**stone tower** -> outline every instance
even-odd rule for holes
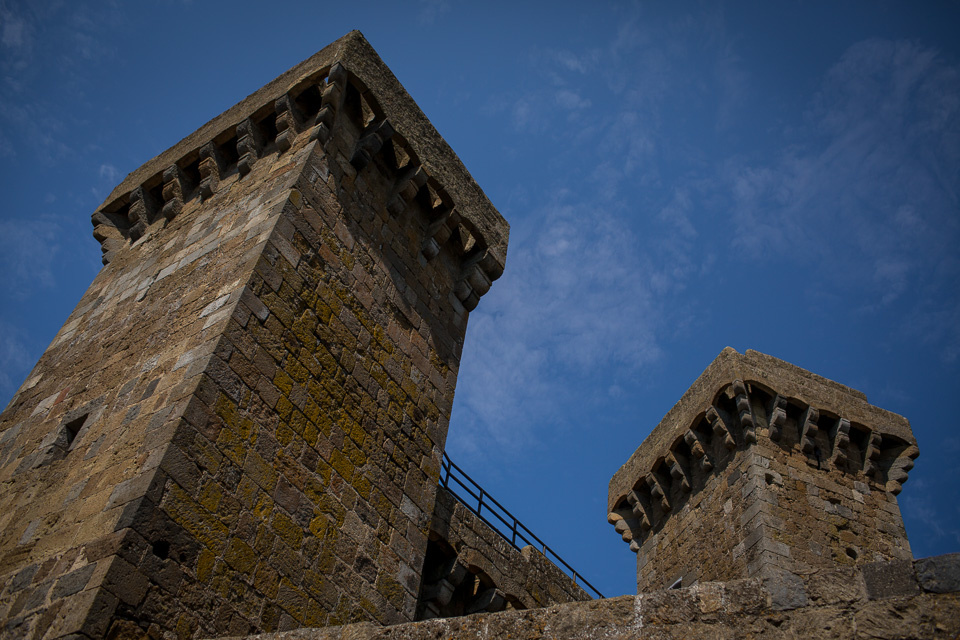
[[[0,618],[8,637],[127,637],[146,632],[211,636],[369,619],[384,624],[413,620],[467,318],[504,266],[509,226],[363,37],[354,31],[294,68],[127,176],[93,216],[94,236],[102,243],[104,267],[0,418]]]
[[[637,554],[637,593],[674,586],[685,587],[704,582],[806,574],[816,570],[888,560],[912,560],[896,497],[919,452],[907,419],[869,404],[864,394],[764,354],[748,350],[743,356],[729,347],[719,355],[609,482],[608,520]]]

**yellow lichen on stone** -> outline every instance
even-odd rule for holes
[[[225,543],[228,532],[227,528],[176,484],[171,484],[168,489],[160,507],[177,523],[190,533],[205,547],[215,552]]]
[[[222,491],[221,486],[211,480],[206,483],[200,493],[199,498],[200,504],[209,511],[215,512],[219,506],[222,495]]]
[[[217,442],[218,449],[228,458],[237,465],[242,467],[246,456],[246,450],[243,442],[235,432],[229,429],[221,429]]]
[[[211,550],[204,548],[199,553],[197,561],[196,575],[198,580],[202,582],[207,582],[211,575],[216,561],[216,556]]]
[[[253,549],[246,542],[234,537],[229,540],[224,556],[225,561],[236,570],[246,574],[251,572],[256,564],[257,556]]]
[[[331,455],[331,465],[342,478],[349,483],[351,483],[353,478],[354,466],[350,459],[339,450],[334,450]]]
[[[214,405],[214,413],[220,417],[224,424],[232,428],[236,429],[239,422],[239,413],[237,407],[225,394],[220,393]]]
[[[291,547],[295,550],[299,549],[303,539],[303,532],[299,525],[281,511],[276,511],[273,518],[272,525],[273,530]]]

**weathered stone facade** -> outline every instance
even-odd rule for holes
[[[862,393],[752,350],[742,355],[728,348],[712,363],[611,480],[608,499],[610,521],[638,555],[638,592],[674,585],[762,576],[782,571],[802,574],[814,569],[912,557],[895,497],[919,453],[907,420],[869,404]]]
[[[304,62],[128,176],[92,217],[106,265],[0,419],[0,611],[4,636],[39,638],[157,635],[209,636],[370,620],[383,624],[414,620],[467,316],[503,269],[509,227],[362,36],[354,32]]]

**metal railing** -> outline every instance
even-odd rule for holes
[[[521,541],[526,545],[531,545],[538,549],[557,566],[565,569],[576,584],[588,589],[602,599],[603,595],[591,584],[497,501],[493,498],[457,465],[448,456],[444,451],[440,481],[440,485],[449,491],[456,498],[502,537],[518,550],[523,547],[517,541]],[[500,525],[495,525],[483,512],[484,508],[490,516],[499,521]],[[476,503],[476,507],[459,492],[466,492]],[[460,486],[459,491],[451,487],[451,482]]]

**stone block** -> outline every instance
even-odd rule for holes
[[[805,585],[800,577],[790,572],[773,570],[763,580],[763,587],[767,594],[768,602],[771,609],[778,611],[795,609],[806,606],[808,602]]]
[[[862,572],[867,595],[870,600],[893,597],[917,595],[920,591],[913,562],[908,560],[896,560],[884,562],[876,562],[863,565]]]
[[[940,593],[960,592],[960,553],[953,553],[921,559],[913,563],[922,590],[927,592]]]

